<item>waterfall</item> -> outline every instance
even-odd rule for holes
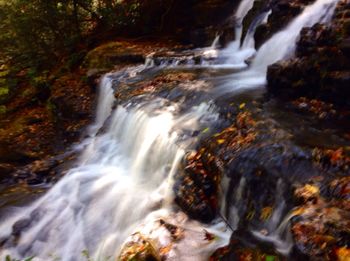
[[[251,52],[249,49],[249,53],[243,52],[240,51],[240,47],[243,30],[243,21],[245,17],[253,6],[255,0],[242,0],[235,14],[235,40],[231,43],[223,50],[221,51],[220,56],[226,65],[226,66],[230,66],[233,68],[243,68],[247,67],[246,62],[245,64],[245,59],[250,56]]]
[[[297,39],[303,27],[310,27],[319,22],[324,23],[328,22],[332,17],[338,0],[318,0],[308,6],[288,25],[282,30],[273,35],[270,39],[263,44],[257,52],[250,66],[247,70],[228,76],[217,90],[217,92],[221,95],[225,93],[236,93],[265,86],[266,82],[266,74],[268,66],[276,62],[293,56],[295,50]],[[227,63],[237,62],[242,63],[252,54],[252,50],[248,48],[249,49],[243,49],[232,53]],[[228,50],[224,50],[225,55]]]
[[[306,7],[300,15],[295,19],[283,30],[277,33],[260,47],[251,67],[265,75],[268,66],[280,60],[290,57],[294,54],[297,39],[303,27],[310,27],[317,23],[325,23],[330,20],[334,12],[338,0],[317,0],[316,2]]]
[[[245,17],[251,9],[253,7],[255,0],[243,0],[240,4],[235,14],[236,25],[235,28],[235,41],[234,41],[228,46],[227,51],[236,51],[239,49],[243,31],[243,21]]]
[[[108,74],[101,79],[100,94],[95,123],[92,129],[96,130],[103,125],[107,117],[109,123],[102,132],[88,138],[88,142],[83,142],[86,146],[82,153],[79,166],[73,169],[41,198],[28,208],[16,210],[12,217],[0,224],[0,238],[11,238],[12,228],[22,222],[26,223],[20,238],[13,246],[9,239],[5,246],[5,250],[0,253],[2,260],[8,254],[16,258],[35,256],[36,260],[45,260],[56,257],[62,260],[85,260],[80,253],[86,250],[94,257],[103,259],[109,256],[116,256],[122,244],[135,230],[139,226],[145,230],[161,218],[182,226],[187,236],[185,240],[178,242],[179,252],[176,260],[202,260],[207,258],[218,247],[224,246],[229,240],[226,226],[221,223],[218,228],[208,227],[179,216],[184,214],[172,212],[172,177],[186,150],[191,144],[190,137],[181,142],[179,138],[179,131],[204,128],[217,118],[210,104],[204,103],[194,106],[185,113],[176,116],[177,105],[159,98],[133,105],[118,106],[112,113],[112,105],[114,101],[114,94],[112,90],[112,82],[121,79],[119,74]],[[203,234],[204,229],[214,232],[219,239],[211,244],[205,241]],[[192,259],[185,256],[190,245],[194,255]],[[186,226],[192,227],[187,232]]]
[[[264,12],[257,17],[250,26],[245,37],[241,47],[241,50],[248,49],[255,49],[255,42],[254,35],[256,30],[258,26],[262,24],[267,23],[267,20],[272,11],[270,10],[265,12]]]
[[[0,258],[4,259],[8,254],[17,259],[34,255],[36,260],[59,259],[65,261],[85,260],[80,253],[86,250],[95,258],[101,259],[111,256],[117,256],[123,243],[134,231],[142,231],[151,236],[157,237],[157,220],[164,219],[184,229],[186,237],[175,246],[177,251],[172,253],[170,260],[206,260],[215,249],[228,243],[231,232],[222,221],[206,225],[191,220],[183,213],[174,207],[172,191],[173,177],[185,152],[193,147],[197,139],[181,134],[183,130],[196,131],[208,128],[219,119],[209,101],[196,104],[185,110],[178,110],[179,105],[162,98],[151,97],[137,104],[122,104],[113,109],[115,102],[113,89],[118,87],[118,83],[136,76],[155,63],[150,56],[145,65],[132,67],[117,73],[106,74],[101,80],[95,123],[90,127],[87,139],[81,143],[82,151],[77,167],[72,169],[42,197],[28,207],[16,209],[0,225],[0,242],[5,241],[0,253]],[[222,51],[222,56],[226,57],[226,65],[247,69],[221,78],[220,84],[213,91],[213,96],[227,92],[232,95],[238,91],[254,88],[265,85],[267,65],[293,55],[297,38],[302,28],[320,22],[327,22],[332,15],[338,0],[318,0],[309,6],[283,30],[277,33],[259,49],[250,67],[244,61],[255,52],[252,41],[255,28],[266,19],[269,13],[264,13],[250,29],[241,48],[242,21],[254,4],[254,0],[243,0],[236,13],[236,40],[229,47]],[[239,222],[239,204],[246,181],[242,178],[233,199],[238,202],[231,212],[235,228]],[[271,229],[277,230],[285,227],[285,222],[278,226],[278,222],[281,217],[282,206],[275,214]],[[204,240],[203,231],[208,231],[217,237],[212,243]],[[22,226],[21,236],[17,238],[12,232],[15,226]],[[211,56],[215,46],[207,50]]]

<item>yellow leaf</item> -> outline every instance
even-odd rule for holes
[[[243,109],[246,105],[246,103],[243,103],[239,105],[239,109]]]
[[[345,247],[343,247],[336,250],[336,252],[337,256],[339,261],[350,261],[350,249]]]
[[[305,187],[305,189],[309,192],[313,194],[319,194],[319,188],[315,186],[308,184],[306,184]]]
[[[222,144],[226,141],[223,139],[218,139],[217,142],[218,144]]]
[[[304,208],[298,208],[294,210],[291,214],[293,216],[297,216],[302,214],[306,211],[305,210]]]
[[[208,127],[206,128],[201,132],[204,133],[205,133],[209,131],[209,128]]]
[[[266,207],[262,209],[260,217],[261,220],[265,220],[269,219],[272,213],[273,209],[272,207]]]

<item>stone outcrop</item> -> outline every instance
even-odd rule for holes
[[[301,33],[297,46],[296,57],[292,59],[274,64],[269,67],[267,75],[269,93],[285,100],[292,100],[303,96],[309,98],[319,99],[326,102],[335,104],[338,107],[349,107],[350,82],[350,67],[349,44],[350,31],[349,24],[350,3],[347,1],[340,1],[335,12],[335,15],[331,25],[317,24],[311,28],[304,28]]]
[[[202,1],[196,0],[188,1],[183,0],[179,1],[170,1],[169,8],[166,12],[163,13],[163,21],[162,30],[165,32],[170,32],[175,35],[182,41],[186,43],[190,43],[196,46],[209,46],[212,42],[218,33],[222,35],[222,43],[230,41],[234,39],[233,15],[235,7],[239,4],[240,1],[224,0],[208,0]]]
[[[256,43],[256,47],[258,48],[276,32],[283,29],[294,18],[301,13],[305,7],[315,1],[313,0],[295,0],[291,1],[287,0],[269,0],[271,1],[264,1],[267,2],[264,7],[265,10],[271,10],[271,14],[269,15],[267,23],[259,26],[256,31],[255,35]],[[258,2],[254,5],[258,5],[259,1]]]

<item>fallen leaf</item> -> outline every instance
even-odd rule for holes
[[[223,139],[218,139],[217,142],[218,144],[222,144],[226,141]]]
[[[239,109],[243,109],[246,105],[246,103],[243,103],[239,105]]]

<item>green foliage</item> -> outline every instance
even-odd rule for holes
[[[86,258],[87,261],[92,261],[91,257],[90,259],[90,255],[88,251],[89,250],[84,250],[82,251],[82,255],[85,259]]]
[[[12,258],[12,257],[8,255],[5,257],[5,261],[31,261],[35,258],[33,257],[25,258],[24,260],[20,260]]]
[[[5,87],[0,87],[0,97],[3,96],[8,95],[9,91],[9,89]]]
[[[87,60],[88,51],[105,40],[121,34],[127,35],[149,33],[161,19],[161,13],[167,5],[168,0],[162,1],[151,0],[147,1],[137,0],[26,0],[0,0],[0,104],[4,104],[17,93],[15,87],[27,84],[36,88],[40,101],[45,101],[50,94],[50,83],[62,74],[72,71]],[[91,63],[99,62],[98,58],[97,60]]]
[[[0,33],[1,31],[0,43],[2,47],[3,56],[11,60],[12,63],[20,63],[24,69],[28,67],[41,69],[55,64],[61,55],[68,51],[76,42],[77,29],[72,22],[73,18],[71,12],[60,3],[62,1],[50,1],[36,0],[32,1],[26,0],[10,0],[0,5],[0,17],[2,21],[0,25]]]
[[[88,39],[92,39],[94,34],[113,29],[119,29],[123,27],[137,23],[140,16],[141,6],[142,1],[136,0],[126,1],[108,0],[8,0],[6,1],[0,1],[0,44],[1,48],[0,53],[1,61],[13,65],[19,66],[19,69],[28,68],[39,71],[51,68],[61,61],[62,57],[69,57],[69,66],[75,66],[78,62],[82,60],[84,53],[80,51],[85,48]]]
[[[8,76],[0,78],[0,104],[4,103],[9,97],[12,89],[16,87],[14,86],[17,86],[17,80],[14,79],[9,77],[10,76]]]
[[[10,257],[12,256],[7,255],[4,261],[33,261],[34,259],[34,257],[29,257],[22,260],[21,260],[14,258]],[[90,256],[88,250],[83,250],[81,253],[84,258],[88,261],[94,261]],[[59,261],[60,259],[59,257],[55,256],[51,256],[52,260],[56,260]],[[110,261],[111,259],[111,257],[106,257],[108,258],[104,258],[100,261]]]
[[[88,250],[83,250],[81,253],[84,258],[88,261],[94,261],[91,257]],[[110,261],[111,259],[111,257],[106,257],[108,258],[98,259],[101,261]]]
[[[6,114],[7,110],[7,109],[5,105],[0,105],[0,115]]]

